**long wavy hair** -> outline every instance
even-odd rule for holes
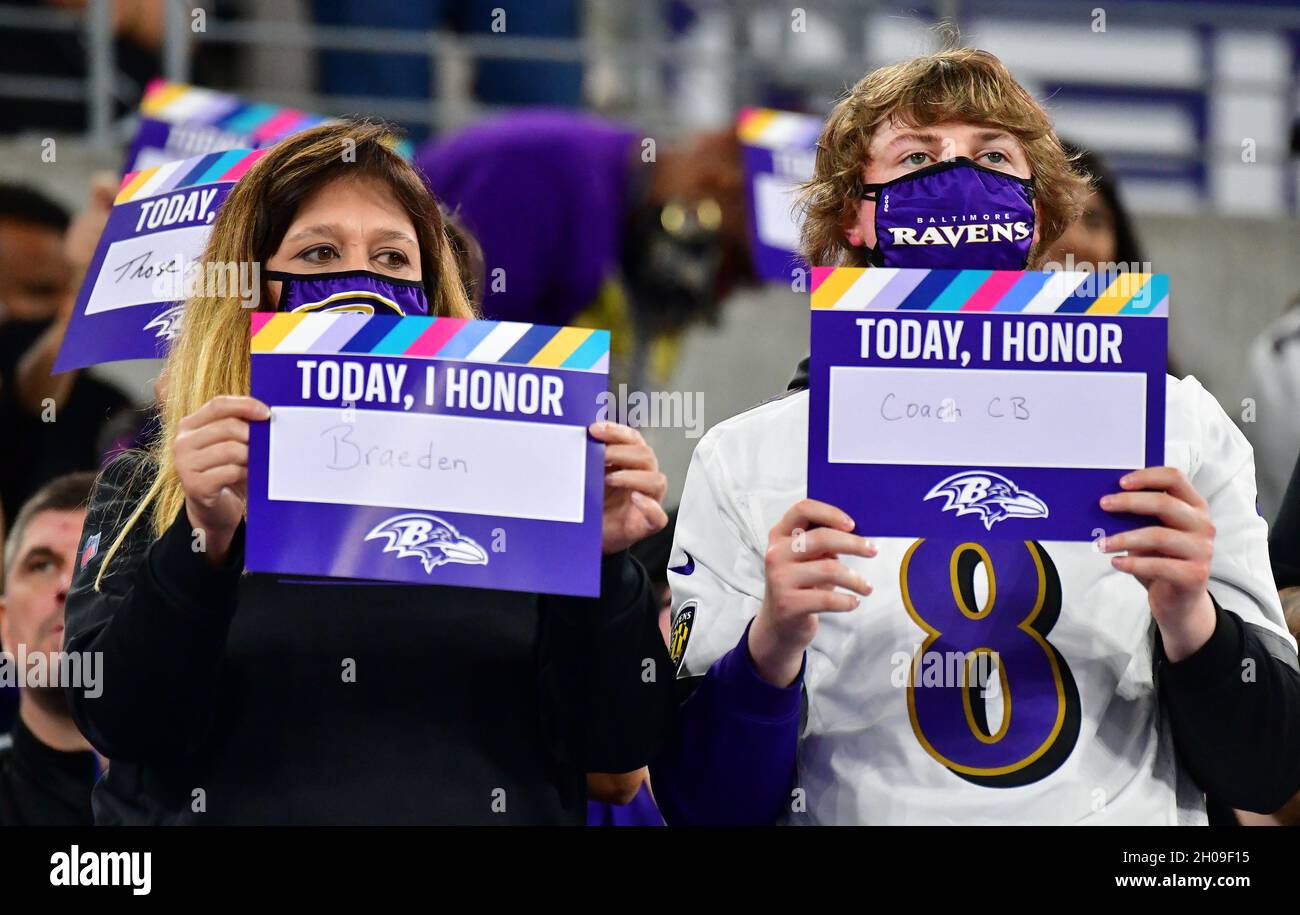
[[[393,134],[389,126],[369,121],[345,121],[302,131],[271,147],[233,187],[215,219],[210,237],[196,269],[229,275],[230,265],[258,265],[259,271],[277,249],[303,201],[336,178],[373,178],[385,183],[410,217],[417,237],[423,281],[432,314],[461,318],[476,317],[463,281],[455,247],[438,206],[415,170],[390,148]],[[110,563],[135,524],[150,522],[155,538],[162,535],[183,508],[185,497],[172,458],[172,446],[180,421],[217,395],[247,395],[250,390],[250,318],[237,285],[216,296],[204,285],[186,301],[182,326],[165,362],[167,392],[160,406],[162,429],[138,471],[154,473],[151,485],[108,550],[95,581],[97,590]],[[259,302],[270,301],[263,280]]]
[[[1087,179],[1073,168],[1045,110],[1013,77],[997,57],[980,49],[962,48],[941,51],[877,69],[860,80],[834,108],[818,140],[813,177],[803,185],[797,205],[804,212],[800,253],[813,266],[868,266],[867,251],[850,245],[843,228],[856,212],[872,137],[881,124],[895,122],[918,129],[951,120],[986,124],[1006,130],[1020,141],[1030,165],[1038,208],[1039,242],[1029,257],[1032,269],[1080,212],[1090,192]]]

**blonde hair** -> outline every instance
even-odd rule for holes
[[[1011,133],[1021,143],[1030,165],[1038,212],[1039,241],[1029,259],[1032,267],[1078,216],[1091,190],[1087,177],[1075,170],[1054,131],[1048,115],[992,53],[964,48],[941,51],[875,70],[860,80],[834,108],[818,140],[813,177],[803,185],[798,204],[804,212],[801,243],[802,255],[811,266],[868,266],[866,252],[849,244],[843,228],[856,211],[863,183],[862,170],[869,160],[869,145],[878,126],[893,121],[918,129],[951,120],[992,125]]]
[[[334,179],[367,177],[384,181],[411,217],[419,245],[422,275],[431,314],[461,318],[476,317],[460,275],[456,252],[438,206],[414,169],[389,147],[393,134],[387,126],[367,121],[346,121],[305,130],[276,144],[234,185],[215,219],[209,240],[196,270],[251,264],[264,265],[277,249],[302,202]],[[220,296],[198,294],[186,300],[181,331],[172,345],[165,364],[167,391],[161,408],[162,429],[138,472],[156,471],[150,486],[105,555],[94,585],[98,589],[108,566],[135,525],[148,518],[155,537],[161,536],[184,507],[185,496],[170,453],[180,421],[217,395],[247,395],[250,390],[250,313],[235,288]],[[264,284],[259,301],[268,301]]]

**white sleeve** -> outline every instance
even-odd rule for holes
[[[1211,517],[1216,529],[1209,591],[1223,608],[1234,613],[1245,622],[1274,633],[1288,643],[1292,655],[1297,648],[1285,624],[1269,561],[1267,524],[1257,511],[1253,448],[1216,401],[1194,378],[1187,378],[1181,384],[1195,385],[1196,403],[1194,409],[1199,425],[1200,454],[1194,456],[1191,483],[1209,504]]]
[[[702,438],[693,455],[681,499],[669,571],[673,608],[670,653],[678,666],[678,677],[703,675],[714,662],[738,643],[748,623],[758,613],[765,587],[764,568],[767,535],[755,532],[749,516],[747,499],[728,474],[718,447],[717,429]]]

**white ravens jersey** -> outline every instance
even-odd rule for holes
[[[1204,824],[1205,799],[1179,762],[1153,679],[1154,626],[1145,590],[1132,576],[1116,571],[1092,542],[973,542],[956,547],[910,539],[873,537],[869,518],[857,518],[858,531],[878,544],[876,558],[843,557],[875,590],[849,613],[823,613],[807,656],[796,782],[805,803],[793,805],[788,821],[827,824]],[[670,572],[674,611],[674,657],[680,656],[679,677],[699,676],[737,643],[762,602],[768,532],[806,491],[808,396],[803,390],[757,407],[716,426],[697,445],[683,493]],[[1251,447],[1197,380],[1167,379],[1166,464],[1181,469],[1208,503],[1217,529],[1210,590],[1220,606],[1290,643],[1270,571],[1266,524],[1257,512]],[[933,635],[946,628],[944,645],[966,651],[933,651]],[[952,613],[958,603],[980,606],[979,612]],[[979,673],[982,652],[996,659]]]

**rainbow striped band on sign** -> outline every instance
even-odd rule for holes
[[[247,102],[236,96],[185,84],[154,80],[148,87],[139,107],[144,116],[171,123],[207,126],[250,138],[256,144],[274,140],[330,120],[324,116],[279,106]]]
[[[167,163],[125,175],[115,200],[115,205],[168,193],[192,186],[235,181],[245,173],[258,158],[265,154],[266,150],[234,149]]]
[[[337,122],[336,118],[271,104],[250,102],[237,96],[203,88],[159,79],[149,83],[138,109],[143,116],[170,124],[211,128],[227,134],[238,144],[258,147],[271,145],[288,136],[318,125]],[[404,158],[409,159],[414,155],[414,147],[409,140],[391,136],[388,143]]]
[[[1167,317],[1169,283],[1167,274],[1128,273],[1098,274],[1087,271],[1057,272],[821,267],[812,270],[812,308],[843,310],[920,310],[950,312],[971,312],[1110,315]]]
[[[355,354],[440,359],[597,372],[609,371],[610,334],[608,330],[571,327],[558,327],[519,322],[430,317],[403,317],[336,314],[253,313],[251,331],[251,353]]]
[[[742,110],[737,119],[736,129],[738,138],[742,144],[772,149],[781,149],[793,147],[810,148],[814,146],[822,128],[822,120],[815,116],[772,109],[750,107]]]

